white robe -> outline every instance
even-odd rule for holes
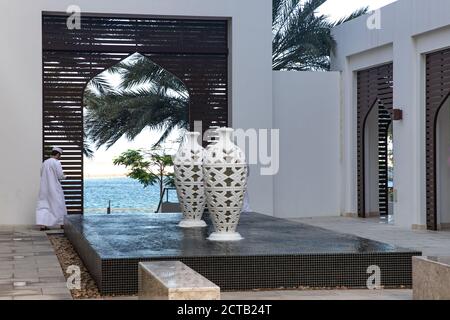
[[[65,179],[61,164],[59,161],[53,158],[49,158],[42,164],[40,189],[36,212],[36,224],[39,225],[51,227],[52,226],[63,225],[65,216],[67,215],[67,210],[63,190],[60,181]]]

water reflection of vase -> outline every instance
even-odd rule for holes
[[[240,148],[233,143],[232,138],[234,130],[229,128],[220,128],[218,131],[218,141],[213,145],[207,148],[205,153],[203,169],[205,182],[205,189],[207,204],[215,230],[208,239],[214,241],[236,241],[244,239],[236,230],[238,225],[243,204],[244,195],[247,181],[247,167],[244,154]]]
[[[180,205],[183,215],[183,219],[178,226],[185,228],[206,227],[206,223],[201,219],[205,209],[205,198],[203,173],[202,168],[204,151],[198,142],[199,133],[194,132],[186,134],[186,139],[174,157],[174,162],[175,184]]]

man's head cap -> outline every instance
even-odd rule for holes
[[[63,149],[62,149],[58,147],[55,147],[51,150],[54,151],[55,151],[61,154],[62,156],[63,152]]]

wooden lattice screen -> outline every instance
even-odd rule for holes
[[[379,212],[380,216],[388,216],[389,212],[389,187],[388,183],[389,179],[389,160],[388,139],[389,129],[392,122],[392,115],[380,102],[378,112],[378,177],[379,199]]]
[[[387,138],[387,133],[390,123],[393,107],[393,64],[392,63],[357,72],[357,163],[358,215],[363,218],[366,217],[365,170],[365,127],[367,118],[371,110],[375,107],[378,109],[379,141],[379,203],[380,215],[386,215],[388,211],[388,191]]]
[[[439,111],[447,99],[450,93],[450,49],[444,50],[426,55],[426,212],[427,228],[430,230],[438,230],[437,207],[437,155],[436,142],[437,136],[436,127]]]
[[[190,97],[189,118],[191,127],[196,120],[203,121],[203,131],[212,126],[228,126],[228,20],[177,19],[131,16],[83,14],[81,18],[81,30],[69,30],[66,24],[67,14],[46,12],[42,17],[43,47],[43,155],[44,161],[49,155],[49,150],[54,146],[61,146],[65,151],[62,161],[64,171],[71,177],[63,183],[68,211],[72,214],[83,213],[83,93],[88,82],[98,74],[136,52],[144,55],[182,80],[188,88]]]

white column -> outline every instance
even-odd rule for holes
[[[422,187],[422,178],[425,167],[422,160],[422,155],[424,148],[422,141],[423,129],[425,121],[421,113],[422,104],[420,96],[421,88],[420,81],[421,77],[420,64],[416,56],[417,51],[413,39],[401,33],[394,42],[394,108],[399,108],[403,110],[403,121],[394,121],[393,125],[394,145],[394,186],[397,191],[397,201],[394,205],[394,216],[395,224],[402,227],[410,228],[414,225],[422,225],[424,221],[421,217],[424,213]]]

